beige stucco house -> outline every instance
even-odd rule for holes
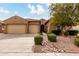
[[[3,21],[4,24],[3,28],[4,26],[4,31],[2,32],[7,33],[32,33],[32,34],[36,33],[40,33],[40,28],[42,21],[41,20],[29,19],[25,19],[21,17],[17,16],[12,16],[14,17],[11,17]]]

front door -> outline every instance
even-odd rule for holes
[[[44,27],[44,25],[41,25],[40,32],[42,32],[40,33],[45,32]]]

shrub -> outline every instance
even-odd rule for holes
[[[67,36],[69,35],[69,32],[65,31],[67,32],[64,32],[64,35]]]
[[[48,32],[47,34],[52,34],[52,32]]]
[[[57,41],[56,36],[55,34],[47,34],[48,38],[49,41],[52,42],[56,42]]]
[[[56,35],[60,35],[61,34],[61,30],[52,30],[52,34],[53,33]]]
[[[79,48],[79,38],[76,38],[74,42],[76,46],[78,46]]]
[[[71,35],[77,35],[78,33],[78,31],[76,30],[68,30],[70,36]]]
[[[43,37],[39,35],[35,36],[34,39],[35,45],[42,45]]]

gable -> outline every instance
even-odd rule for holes
[[[26,24],[28,22],[23,18],[18,16],[15,16],[11,17],[3,21],[5,24]]]
[[[41,23],[42,24],[46,23],[47,20],[43,19],[40,19]]]

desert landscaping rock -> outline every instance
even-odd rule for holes
[[[57,42],[49,42],[47,38],[47,35],[45,34],[43,34],[43,40],[42,47],[43,48],[39,49],[46,53],[54,53],[52,52],[61,53],[79,53],[79,47],[75,46],[74,44],[75,36],[67,36],[69,37],[61,36],[57,36]],[[38,46],[38,48],[39,48],[39,47]]]

